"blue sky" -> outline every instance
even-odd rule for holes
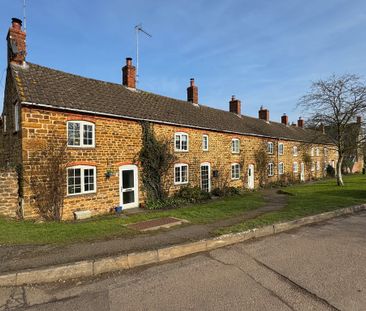
[[[288,113],[291,121],[295,121],[301,113],[295,109],[299,97],[308,91],[311,81],[326,77],[333,73],[354,73],[364,76],[366,71],[366,2],[359,0],[278,0],[274,1],[218,0],[155,1],[89,0],[70,1],[27,0],[27,29],[28,61],[56,69],[102,80],[121,83],[121,69],[127,56],[135,57],[135,41],[134,26],[141,22],[144,28],[154,36],[150,39],[140,36],[140,81],[139,88],[175,98],[185,99],[190,77],[194,77],[199,88],[199,103],[226,110],[232,94],[242,100],[242,114],[257,116],[258,108],[262,105],[270,109],[270,119],[278,121],[284,112]],[[0,47],[0,79],[6,67],[6,35],[12,17],[22,17],[22,0],[1,0],[0,21],[0,37],[3,41]],[[0,89],[0,111],[2,110],[4,77]]]

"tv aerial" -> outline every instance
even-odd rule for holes
[[[137,87],[139,75],[139,34],[142,33],[146,36],[150,38],[153,36],[147,32],[142,28],[142,24],[141,23],[135,26],[136,42],[136,89]]]

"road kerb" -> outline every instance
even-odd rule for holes
[[[35,269],[23,271],[16,274],[16,284],[14,285],[21,286],[19,285],[38,283],[40,282],[45,283],[53,282],[58,280],[71,279],[83,277],[88,277],[93,275],[93,261],[81,261],[76,263],[66,265],[56,266],[52,266],[47,268],[39,269]]]
[[[286,231],[306,225],[323,221],[339,216],[346,215],[366,210],[366,204],[341,209],[316,215],[304,217],[297,220],[274,224],[237,233],[223,235],[218,237],[163,248],[136,253],[137,252],[93,260],[88,260],[67,264],[7,273],[0,276],[0,287],[9,286],[18,286],[26,284],[45,283],[82,277],[87,277],[94,276],[113,271],[128,269],[150,264],[168,261],[177,258],[201,252],[208,251],[245,241],[254,238],[263,237]]]

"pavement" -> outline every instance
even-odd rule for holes
[[[325,222],[303,227],[264,238],[241,243],[162,264],[144,267],[108,274],[93,278],[41,285],[0,288],[0,311],[21,310],[34,311],[51,310],[55,311],[68,310],[79,311],[156,310],[336,310],[366,310],[366,270],[364,266],[366,262],[366,211],[351,216],[335,218]]]
[[[81,242],[68,245],[18,245],[12,246],[0,245],[0,273],[11,272],[28,269],[65,264],[83,260],[94,259],[126,254],[133,252],[138,252],[190,242],[197,241],[212,237],[215,230],[236,224],[248,219],[252,219],[266,213],[282,209],[286,205],[287,199],[287,195],[277,193],[277,189],[265,189],[263,195],[266,204],[258,209],[246,212],[233,218],[225,219],[209,224],[188,224],[177,227],[146,233],[140,233],[134,236],[121,237],[108,240]]]

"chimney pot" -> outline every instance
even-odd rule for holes
[[[22,21],[20,19],[16,18],[12,18],[12,28],[13,28],[20,31],[22,26]]]
[[[241,102],[240,100],[235,98],[235,95],[232,95],[231,101],[229,103],[229,111],[238,115],[241,115]]]
[[[187,89],[187,101],[196,104],[198,104],[198,88],[194,83],[194,78],[191,78],[190,81],[190,85]]]
[[[269,111],[268,109],[264,109],[263,106],[261,106],[259,111],[258,113],[259,119],[264,120],[267,122],[269,122]]]
[[[360,123],[358,124],[362,123],[362,117],[361,116],[357,116],[357,123]]]
[[[298,127],[303,128],[304,126],[304,121],[300,116],[297,122]]]
[[[131,57],[127,57],[126,60],[126,64],[122,69],[122,75],[123,85],[130,88],[136,88],[136,69],[132,64],[132,59]]]
[[[281,118],[281,123],[285,125],[288,125],[288,116],[286,114],[285,112]]]

